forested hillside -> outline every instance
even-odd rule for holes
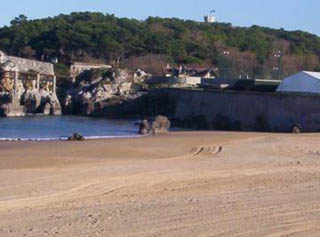
[[[118,18],[113,15],[98,13],[83,12],[37,20],[29,20],[22,15],[12,20],[11,26],[0,28],[0,49],[11,55],[20,56],[42,60],[48,60],[53,57],[58,57],[61,64],[72,61],[101,60],[111,63],[120,63],[132,66],[140,66],[161,74],[161,67],[167,63],[182,64],[188,64],[218,67],[220,76],[232,76],[247,75],[256,77],[277,78],[280,69],[282,76],[301,70],[320,70],[319,58],[320,54],[320,37],[301,31],[289,32],[282,29],[278,30],[256,26],[248,28],[234,27],[230,24],[221,23],[209,24],[187,20],[155,18],[151,17],[144,21],[124,18]],[[281,50],[281,58],[275,57]],[[64,68],[60,63],[59,67]]]

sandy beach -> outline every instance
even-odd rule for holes
[[[178,132],[150,137],[101,140],[96,140],[81,142],[0,142],[0,236],[320,236],[320,134],[282,134],[219,132]]]

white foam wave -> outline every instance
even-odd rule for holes
[[[0,138],[0,141],[67,141],[68,139],[68,137],[54,137],[50,138]],[[142,137],[142,135],[124,135],[120,136],[85,136],[83,137],[87,140],[93,140],[106,139],[125,138],[133,138]]]

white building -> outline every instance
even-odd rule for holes
[[[216,17],[213,15],[207,15],[203,17],[205,18],[204,19],[205,23],[215,23],[216,21]]]
[[[296,74],[290,76],[284,79],[280,84],[277,89],[277,92],[301,92],[316,93],[320,93],[320,72],[315,72],[303,71]]]

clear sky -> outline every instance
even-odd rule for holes
[[[320,35],[320,0],[10,0],[1,2],[0,26],[7,25],[16,16],[20,14],[24,14],[32,19],[58,15],[61,13],[69,13],[75,11],[97,11],[105,13],[112,13],[120,17],[124,17],[140,19],[144,19],[149,16],[172,17],[202,21],[203,15],[214,9],[217,13],[218,21],[231,23],[236,26],[243,26],[260,25],[275,28],[284,28],[288,30],[301,30]]]

